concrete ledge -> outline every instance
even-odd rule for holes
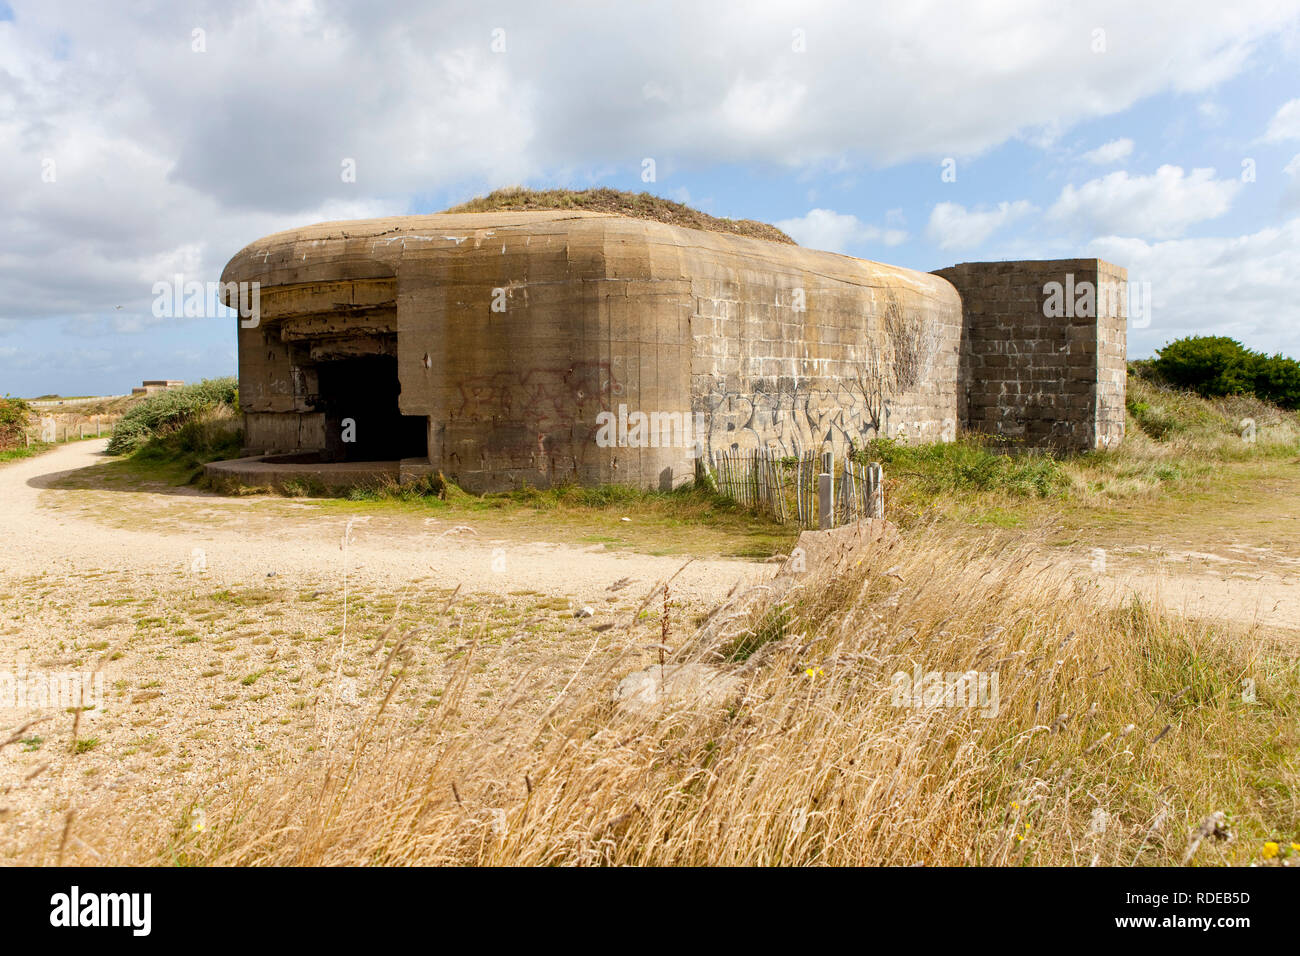
[[[400,459],[398,480],[404,483],[422,478],[436,475],[439,469],[425,458],[415,457]]]
[[[286,456],[259,456],[207,463],[204,467],[206,476],[251,487],[271,487],[282,490],[288,485],[319,485],[328,490],[338,490],[399,480],[400,472],[398,461],[327,462],[299,462],[275,460]]]

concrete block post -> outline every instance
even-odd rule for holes
[[[819,491],[820,527],[825,530],[834,526],[834,456],[832,451],[826,451],[821,455],[822,472],[819,476]]]
[[[855,477],[849,461],[846,459],[840,491],[841,496],[844,500],[847,521],[852,522],[858,518],[857,509],[857,502],[858,498]]]
[[[833,479],[831,474],[826,471],[818,475],[818,494],[819,526],[823,531],[833,528]]]

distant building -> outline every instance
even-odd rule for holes
[[[131,390],[133,395],[147,395],[180,387],[184,385],[183,380],[143,380],[141,387],[135,387]]]

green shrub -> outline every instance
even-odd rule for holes
[[[198,417],[200,413],[224,405],[237,411],[237,381],[232,377],[208,380],[155,394],[132,408],[116,423],[108,449],[109,454],[127,454],[143,446],[148,440],[164,431],[172,430]]]
[[[217,418],[211,407],[199,411],[186,420],[150,437],[135,451],[138,460],[181,463],[191,468],[209,461],[238,457],[243,435],[229,418]]]
[[[1191,336],[1171,342],[1158,351],[1153,367],[1166,382],[1173,386],[1192,390],[1206,397],[1215,397],[1250,392],[1254,385],[1254,354],[1235,340],[1225,336]]]
[[[1270,357],[1260,357],[1256,362],[1254,390],[1257,397],[1289,409],[1300,409],[1300,362],[1278,354]]]
[[[1300,408],[1300,363],[1278,354],[1271,357],[1246,348],[1235,340],[1224,336],[1191,336],[1171,342],[1158,352],[1150,367],[1163,382],[1175,387],[1191,390],[1204,397],[1216,397],[1250,394],[1285,408]]]
[[[20,443],[23,430],[28,423],[31,412],[31,407],[24,399],[7,396],[0,400],[0,450],[13,447]]]

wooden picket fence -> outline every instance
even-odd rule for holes
[[[835,524],[843,524],[862,518],[884,518],[883,468],[879,463],[860,463],[844,460],[836,501]]]
[[[731,451],[715,452],[711,464],[705,457],[698,460],[700,472],[708,471],[719,493],[785,524],[793,516],[800,528],[831,527],[870,517],[884,518],[884,495],[883,472],[879,463],[862,464],[846,459],[839,463],[838,475],[832,454],[805,453],[792,462],[772,450]],[[823,496],[822,475],[831,475],[829,496]]]
[[[751,452],[729,451],[716,453],[714,459],[714,477],[719,493],[767,515],[784,524],[787,519],[785,492],[785,463],[771,451],[757,450]]]
[[[33,441],[59,443],[71,441],[75,432],[77,439],[84,439],[93,433],[97,438],[107,434],[111,436],[114,424],[123,416],[116,414],[114,415],[93,416],[93,420],[74,424],[60,423],[52,416],[42,416],[35,422],[24,427],[22,431],[22,440],[25,447],[29,447]]]

